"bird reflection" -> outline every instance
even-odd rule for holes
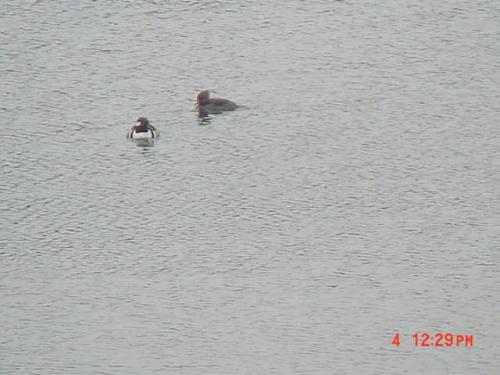
[[[136,145],[137,147],[142,148],[150,148],[154,146],[155,144],[155,143],[154,139],[134,139],[133,141]]]

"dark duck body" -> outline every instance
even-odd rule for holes
[[[219,98],[210,98],[210,94],[208,90],[204,90],[197,94],[197,107],[199,116],[205,116],[209,114],[214,114],[229,111],[235,110],[239,106],[237,104],[227,99]]]

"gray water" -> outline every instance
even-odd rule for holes
[[[438,374],[497,374],[500,349],[500,133],[498,121],[500,112],[500,2],[493,0],[395,1],[118,1],[16,1],[0,5],[0,140],[0,374],[8,374]],[[199,120],[193,110],[196,93],[204,88],[243,105],[240,110]],[[474,347],[415,347],[412,333],[474,335]],[[128,141],[124,137],[137,116],[147,116],[162,136],[151,148]],[[402,336],[399,348],[390,344],[396,331]]]

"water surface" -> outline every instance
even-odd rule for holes
[[[0,120],[2,124],[0,203],[0,373],[5,374],[490,374],[497,372],[500,336],[499,257],[500,176],[499,135],[500,3],[489,0],[424,2],[378,1],[179,1],[85,1],[15,1],[3,4],[0,19]],[[196,92],[204,88],[244,105],[244,109],[199,121],[193,109]],[[411,333],[474,334],[474,347],[415,348]],[[163,135],[152,147],[138,147],[124,137],[137,116],[147,116]],[[401,332],[401,346],[390,345],[394,332]]]

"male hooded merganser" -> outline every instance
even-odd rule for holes
[[[226,111],[230,111],[235,110],[238,106],[237,104],[229,100],[220,98],[210,98],[209,90],[205,90],[198,93],[197,98],[197,106],[198,112],[200,117],[205,116],[211,113],[220,113]]]
[[[132,139],[153,139],[158,138],[159,132],[150,124],[148,119],[144,117],[139,117],[136,121],[136,125],[131,128],[127,135],[127,138]]]

